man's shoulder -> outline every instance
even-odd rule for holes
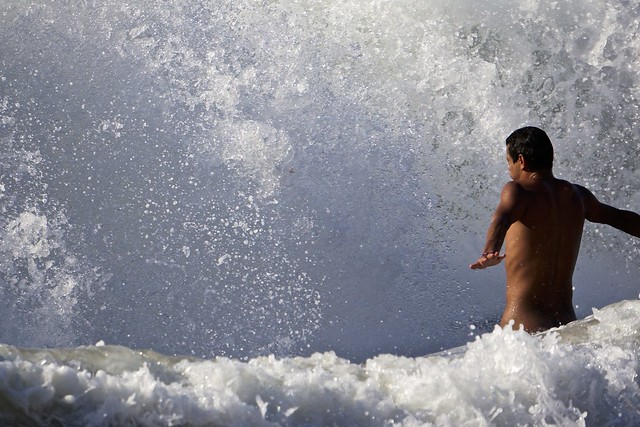
[[[503,191],[519,191],[520,189],[524,189],[521,184],[518,183],[512,180],[505,183],[503,187]]]
[[[556,187],[566,192],[570,192],[577,196],[581,198],[587,197],[590,193],[586,188],[578,184],[574,183],[564,180],[560,179],[556,179]]]
[[[560,186],[562,187],[571,188],[577,189],[578,185],[571,182],[563,179],[553,178],[555,183]]]
[[[515,197],[524,195],[527,191],[522,185],[514,181],[509,181],[503,186],[502,193],[503,195],[507,195]]]
[[[514,181],[510,181],[504,185],[500,195],[501,203],[505,206],[512,206],[519,205],[520,207],[524,207],[524,205],[528,204],[527,201],[530,197],[529,192],[520,184]]]

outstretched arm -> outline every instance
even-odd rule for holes
[[[524,194],[524,190],[517,184],[513,182],[509,182],[504,187],[501,194],[500,201],[494,213],[486,235],[486,240],[483,252],[479,259],[474,263],[470,265],[470,269],[481,269],[499,264],[506,255],[500,255],[500,250],[504,241],[507,232],[512,223],[520,219],[524,213],[526,206]]]
[[[583,187],[579,186],[578,187],[583,197],[585,208],[585,218],[592,222],[606,224],[636,237],[640,237],[640,215],[631,211],[618,209],[609,205],[600,202],[590,191]]]

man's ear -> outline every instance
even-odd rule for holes
[[[517,163],[518,163],[521,170],[526,170],[528,165],[526,160],[521,153],[518,156]]]

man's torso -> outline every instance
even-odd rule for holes
[[[543,180],[527,187],[520,186],[519,203],[526,203],[526,208],[520,220],[512,224],[507,233],[505,240],[507,283],[507,302],[501,323],[503,325],[514,319],[516,328],[522,323],[527,331],[547,329],[576,319],[572,303],[572,277],[579,249],[585,216],[583,203],[578,189],[569,182],[553,178]]]

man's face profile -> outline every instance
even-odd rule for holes
[[[518,163],[513,160],[507,149],[506,157],[508,168],[509,174],[512,180],[517,180],[515,179],[519,176],[518,171],[519,173],[519,167]]]

